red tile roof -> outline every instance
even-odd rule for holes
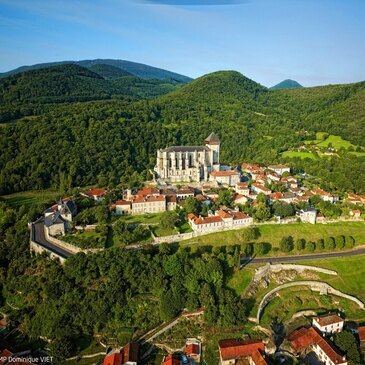
[[[230,176],[237,175],[239,174],[235,171],[214,171],[210,173],[211,176],[215,177],[219,177]]]
[[[124,356],[120,353],[114,353],[107,355],[104,359],[103,365],[122,365],[123,357]]]
[[[289,168],[288,166],[280,164],[276,164],[278,165],[271,165],[267,167],[270,169],[278,169]]]
[[[233,212],[232,215],[233,213],[233,218],[234,220],[243,219],[251,218],[250,216],[240,212]]]
[[[142,196],[154,195],[159,194],[159,190],[155,188],[148,187],[144,187],[143,189],[138,191],[137,194],[137,195]]]
[[[197,219],[198,217],[193,213],[189,213],[187,216],[187,217],[189,220],[193,219]]]
[[[295,351],[300,352],[309,346],[315,344],[320,347],[325,354],[329,357],[334,364],[341,364],[345,362],[344,358],[335,350],[329,342],[324,338],[312,327],[308,329],[304,327],[300,329],[293,332],[292,334],[288,336],[288,340],[290,341],[292,346],[295,350]]]
[[[255,365],[267,365],[267,363],[265,359],[261,353],[260,351],[257,351],[252,354],[252,359]]]
[[[251,185],[258,189],[262,190],[263,191],[270,192],[272,191],[268,188],[258,183],[254,183]]]
[[[8,359],[11,355],[12,357],[12,352],[8,351],[10,350],[5,349],[2,351],[0,351],[0,365],[6,364],[7,362],[7,360],[3,361],[2,362],[1,358]]]
[[[360,342],[364,342],[365,340],[365,326],[360,326],[362,327],[358,327],[358,331],[360,340]]]
[[[178,358],[173,355],[167,355],[164,359],[162,363],[162,365],[180,365],[180,361]]]
[[[219,210],[218,211],[217,209],[216,214],[219,216],[223,218],[233,218],[232,214],[230,214],[227,212],[221,209]]]
[[[331,195],[331,194],[327,192],[322,189],[318,189],[320,188],[316,189],[313,189],[312,192],[313,193],[316,195],[323,196],[333,197],[333,195]]]
[[[201,217],[197,218],[194,222],[195,225],[201,225],[213,223],[222,222],[222,218],[218,216],[211,216],[207,217]]]
[[[314,318],[321,327],[330,325],[338,323],[344,322],[344,319],[343,319],[336,314],[330,313],[332,314],[324,315],[326,316],[316,317]]]
[[[123,200],[119,200],[115,202],[115,205],[129,205],[132,203],[129,201]]]
[[[247,189],[248,188],[248,184],[246,183],[240,182],[242,183],[238,183],[236,184],[238,188],[243,189]]]
[[[264,351],[265,347],[264,343],[260,340],[249,340],[243,341],[233,340],[227,339],[229,340],[223,340],[219,341],[219,349],[221,357],[224,361],[232,359],[236,359],[241,357],[250,355],[251,357],[253,353],[259,350]]]
[[[89,189],[85,191],[82,193],[90,197],[94,197],[95,196],[100,197],[104,196],[107,191],[108,190],[100,189]]]
[[[192,355],[199,355],[199,346],[198,344],[194,344],[190,343],[185,346],[184,352],[185,352],[187,356]]]

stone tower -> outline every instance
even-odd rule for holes
[[[220,141],[217,135],[213,132],[205,139],[205,146],[209,148],[210,151],[209,156],[210,162],[212,167],[212,171],[219,171],[220,167],[219,159],[220,149]]]

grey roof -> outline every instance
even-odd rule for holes
[[[209,149],[207,147],[203,146],[170,146],[172,147],[168,147],[162,150],[164,152],[187,152],[204,151],[209,151]]]
[[[49,227],[55,224],[64,224],[65,222],[63,218],[61,217],[61,213],[62,212],[58,211],[57,212],[46,217],[45,218],[44,222],[46,227]]]
[[[205,139],[205,141],[212,142],[220,142],[220,141],[217,135],[213,132]]]

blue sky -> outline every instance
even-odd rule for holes
[[[113,0],[0,0],[0,73],[22,65],[53,61],[104,58],[122,59],[144,63],[194,77],[218,70],[233,69],[266,86],[271,86],[287,78],[294,79],[306,86],[365,81],[365,0]]]

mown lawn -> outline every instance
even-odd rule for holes
[[[328,147],[328,146],[331,142],[332,146],[336,149],[340,149],[342,147],[346,149],[350,148],[348,147],[352,147],[356,148],[357,146],[354,145],[350,142],[343,139],[341,138],[343,137],[333,135],[329,135],[329,137],[323,141],[322,141],[316,144],[320,147]]]
[[[298,157],[302,159],[308,158],[312,159],[316,159],[317,158],[313,153],[304,151],[286,151],[282,153],[282,157],[284,157],[293,158]]]
[[[329,224],[320,224],[312,225],[307,223],[281,224],[258,225],[261,235],[255,242],[268,242],[274,247],[278,247],[282,237],[291,236],[295,239],[303,238],[307,241],[316,241],[319,239],[331,236],[334,237],[339,235],[350,236],[354,237],[356,245],[360,245],[365,244],[365,222],[340,222]],[[179,242],[182,247],[189,247],[194,252],[200,246],[222,246],[240,244],[240,230],[235,231],[224,231],[198,237],[185,241]],[[269,256],[275,256],[274,252],[270,251]],[[294,250],[292,253],[299,253]]]
[[[0,201],[1,199],[13,207],[26,206],[36,205],[40,204],[56,202],[56,201],[59,196],[59,192],[56,190],[41,190],[39,191],[29,191],[16,193],[8,195],[4,195],[0,197]]]
[[[162,214],[163,213],[149,213],[151,214],[139,215],[132,215],[118,216],[117,219],[125,222],[129,224],[157,224],[160,222],[160,218]]]

